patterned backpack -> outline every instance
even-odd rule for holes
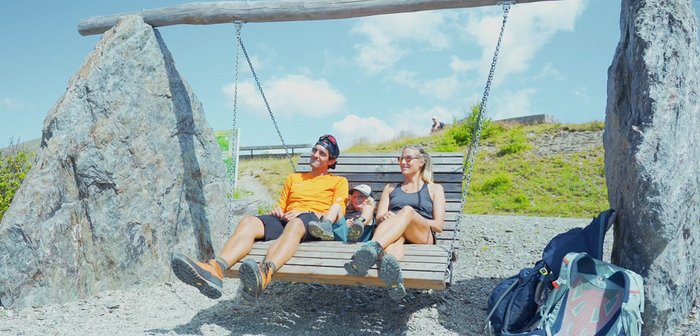
[[[537,330],[521,335],[614,335],[637,336],[641,335],[644,303],[643,278],[635,272],[596,259],[585,253],[569,253],[564,257],[559,276],[555,283],[555,288],[540,311],[541,319]]]

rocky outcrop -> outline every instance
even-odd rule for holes
[[[700,115],[700,63],[698,52],[696,17],[690,0],[643,1],[622,0],[621,38],[609,71],[608,94],[604,139],[606,178],[611,206],[619,211],[612,258],[612,262],[640,273],[644,277],[646,300],[644,318],[644,335],[660,335],[670,333],[688,314],[693,304],[698,298],[700,283]]]
[[[206,124],[201,104],[176,69],[172,57],[158,33],[136,16],[125,18],[104,36],[69,83],[67,90],[47,115],[37,160],[0,224],[0,303],[7,307],[20,307],[81,298],[102,290],[152,284],[170,277],[169,259],[174,251],[201,257],[213,254],[211,231],[223,232],[226,225],[225,169],[211,129]]]

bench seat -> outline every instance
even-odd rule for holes
[[[456,246],[455,228],[460,213],[463,164],[463,153],[459,153],[432,153],[435,182],[443,185],[447,202],[445,224],[442,232],[437,233],[437,243],[433,245],[409,244],[405,245],[405,255],[401,263],[405,288],[444,290],[451,281],[452,262],[449,252],[452,246]],[[367,276],[361,277],[348,275],[343,266],[361,245],[357,243],[329,242],[305,242],[299,246],[294,256],[274,274],[274,281],[314,283],[333,285],[349,285],[384,286],[377,274],[376,265],[370,269]],[[373,191],[371,196],[378,201],[385,183],[400,183],[403,179],[397,163],[396,153],[354,153],[341,155],[336,168],[331,174],[345,176],[348,180],[351,188],[358,184],[369,184]],[[251,258],[258,262],[262,261],[271,242],[255,242],[253,249],[246,258]],[[295,168],[296,173],[309,171],[309,154],[303,154]],[[224,274],[228,277],[237,277],[241,261]]]

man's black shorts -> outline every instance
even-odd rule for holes
[[[277,239],[282,233],[287,222],[277,217],[269,215],[256,216],[263,222],[265,235],[264,239],[265,241]],[[320,220],[314,212],[306,212],[301,214],[297,217],[302,221],[306,232],[302,240],[303,241],[317,241],[321,239],[314,237],[309,234],[308,223],[313,220],[318,221]]]

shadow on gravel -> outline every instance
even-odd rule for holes
[[[170,329],[146,330],[152,333],[193,334],[197,335],[210,334],[209,330],[223,328],[233,335],[246,334],[281,335],[355,335],[382,334],[396,335],[429,334],[443,334],[447,331],[461,335],[473,335],[482,334],[483,323],[486,313],[486,303],[491,290],[500,279],[477,278],[456,282],[448,290],[439,292],[409,290],[407,297],[399,302],[392,301],[381,288],[330,286],[308,284],[274,283],[255,304],[246,303],[238,296],[230,300],[224,300],[213,306],[198,313],[186,324]]]

